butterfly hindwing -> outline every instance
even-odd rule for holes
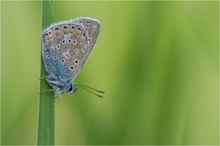
[[[77,19],[76,18],[76,22],[82,24],[84,27],[85,28],[88,40],[88,42],[87,46],[83,46],[85,47],[81,49],[85,50],[83,51],[82,60],[80,63],[81,68],[83,67],[94,46],[97,40],[100,30],[100,22],[98,20],[88,17],[81,17]]]

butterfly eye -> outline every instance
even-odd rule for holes
[[[69,38],[68,43],[71,43],[73,41],[70,39]]]
[[[67,86],[66,91],[69,95],[70,94],[76,91],[74,90],[76,89],[74,89],[72,84],[71,84]]]

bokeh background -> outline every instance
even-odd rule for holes
[[[210,145],[218,144],[219,132],[219,109],[218,90],[219,64],[218,60],[219,54],[219,1],[201,1],[195,2],[185,1],[160,1],[118,2],[102,1],[93,2],[55,1],[54,6],[54,15],[55,21],[67,20],[81,16],[89,16],[101,20],[101,33],[94,50],[87,63],[75,82],[86,84],[107,92],[103,100],[83,90],[79,90],[71,96],[63,95],[62,99],[56,103],[56,144],[148,144],[185,144]],[[1,1],[1,8],[1,138],[1,144],[8,145],[15,145],[36,144],[40,66],[41,3],[37,1],[25,2]]]

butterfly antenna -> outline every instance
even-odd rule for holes
[[[100,93],[106,93],[104,91],[98,90],[89,86],[82,84],[78,84],[76,85],[82,86],[86,88],[91,89]]]
[[[93,88],[86,85],[80,84],[76,84],[76,86],[77,86],[84,89],[85,90],[101,98],[103,98],[103,96],[92,91],[90,90],[93,90],[97,92],[105,94],[104,93],[106,92],[98,90]]]

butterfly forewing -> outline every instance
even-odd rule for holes
[[[95,44],[100,30],[100,24],[98,20],[87,17],[82,17],[75,20],[65,21],[53,24],[44,30],[42,34],[43,39],[42,40],[42,54],[44,62],[46,69],[49,74],[51,83],[54,81],[58,83],[60,87],[65,87],[70,81],[74,80],[83,67]]]

